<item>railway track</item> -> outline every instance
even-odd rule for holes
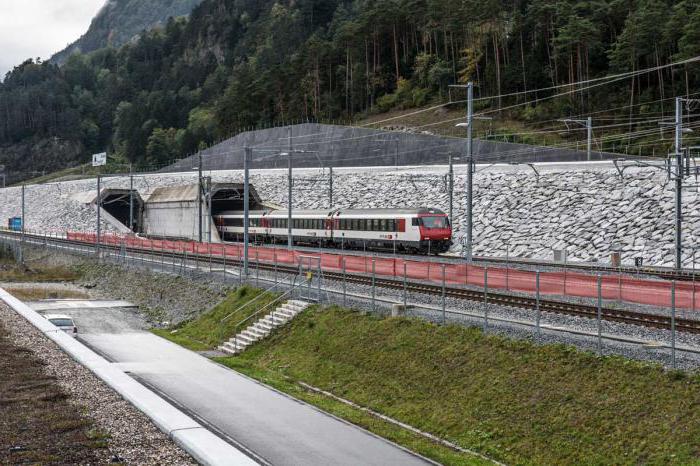
[[[593,319],[598,318],[598,307],[592,305],[515,295],[508,293],[452,287],[446,286],[444,292],[446,297],[461,299],[476,302],[485,302],[489,304],[526,309]],[[633,311],[602,307],[599,314],[603,320],[660,329],[670,330],[675,327],[676,331],[696,334],[700,334],[700,320],[688,319]],[[443,290],[442,285],[420,282],[406,281],[365,275],[324,271],[324,278],[339,281],[369,286],[373,283],[379,287],[402,290],[436,296],[442,296]],[[222,266],[225,260],[221,257],[170,251],[162,251],[128,247],[124,247],[102,244],[101,250],[119,253],[123,251],[161,259],[165,257],[173,260],[210,262]],[[46,241],[65,245],[85,247],[93,244],[53,237],[49,238],[37,235],[26,235],[25,239],[39,246],[43,245]],[[251,267],[267,271],[274,271],[291,274],[296,274],[300,270],[295,266],[263,263],[256,264],[251,260]],[[228,257],[225,264],[240,266],[242,261]],[[18,235],[9,233],[13,240],[18,240]],[[7,237],[8,232],[0,232],[0,236]]]
[[[606,273],[623,273],[631,275],[642,275],[653,276],[669,280],[684,281],[700,281],[700,268],[696,271],[689,269],[676,270],[672,268],[662,267],[633,267],[629,266],[615,267],[610,265],[583,263],[562,263],[543,261],[532,259],[518,259],[498,257],[479,256],[474,258],[474,261],[488,263],[522,265],[534,267],[538,266],[543,267],[562,268],[589,272]]]

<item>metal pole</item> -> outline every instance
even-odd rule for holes
[[[441,291],[442,313],[442,322],[444,326],[446,323],[446,287],[445,266],[443,263],[442,268],[442,287]]]
[[[671,338],[672,360],[672,366],[675,370],[676,366],[676,327],[675,323],[676,307],[676,282],[675,280],[671,282]]]
[[[680,97],[676,97],[675,102],[676,106],[675,111],[675,137],[674,141],[676,160],[675,187],[675,255],[675,265],[677,270],[682,269],[682,261],[681,257],[682,251],[682,178],[682,110],[682,101]]]
[[[203,239],[202,222],[202,165],[203,163],[201,151],[198,154],[198,187],[197,191],[198,213],[198,242],[202,243]]]
[[[212,205],[212,181],[211,177],[207,177],[206,186],[206,190],[205,199],[207,203],[207,210],[206,217],[207,219],[206,226],[208,242],[211,243],[212,237],[212,227],[211,229],[212,216],[211,218],[212,213],[211,209]]]
[[[540,310],[540,272],[538,269],[535,273],[535,298],[537,305],[537,336],[542,332],[542,327],[540,327],[540,320],[542,317],[542,313]]]
[[[598,351],[599,355],[602,355],[602,278],[601,274],[598,274],[597,279],[597,340]]]
[[[333,168],[331,165],[329,168],[329,208],[333,208]]]
[[[473,169],[474,169],[472,136],[473,132],[473,83],[469,82],[467,86],[467,97],[468,101],[467,118],[467,160],[468,164],[467,177],[467,198],[466,215],[467,219],[466,234],[465,257],[468,262],[471,262],[473,258],[472,244],[473,238],[473,226],[472,222],[473,208]]]
[[[342,264],[343,286],[343,307],[347,307],[347,291],[346,270],[346,259],[344,256],[342,259]]]
[[[101,177],[98,173],[97,178],[97,197],[96,201],[97,207],[97,217],[96,240],[96,252],[99,261],[99,256],[101,237]]]
[[[403,269],[403,299],[404,311],[406,311],[407,305],[407,265],[405,261],[404,260]]]
[[[375,297],[376,289],[375,285],[376,281],[376,273],[375,266],[376,262],[375,259],[372,259],[372,310],[376,312],[376,304]]]
[[[244,251],[244,261],[243,259],[244,267],[243,274],[248,279],[249,269],[249,212],[250,208],[249,203],[249,163],[252,157],[252,148],[246,147],[244,157],[244,243],[243,247]]]
[[[129,227],[132,232],[134,230],[133,217],[133,181],[132,164],[130,164],[130,183],[129,206],[130,208]]]
[[[26,220],[25,215],[25,191],[26,187],[23,183],[21,191],[21,227],[20,232],[21,230],[21,242],[19,252],[19,261],[22,265],[24,262],[24,256],[25,230],[25,226]]]
[[[395,167],[398,167],[399,165],[399,141],[398,134],[395,138]]]
[[[587,119],[587,160],[591,162],[592,148],[592,117],[589,116]]]
[[[451,153],[448,155],[449,163],[449,171],[448,176],[449,176],[448,180],[449,186],[448,185],[449,191],[449,219],[452,224],[453,222],[453,206],[454,184],[454,176],[453,161],[453,157]]]
[[[292,129],[291,125],[288,129],[288,249],[293,249],[292,224],[293,184],[292,161]]]
[[[486,331],[488,326],[488,267],[485,267],[484,270],[484,331]]]

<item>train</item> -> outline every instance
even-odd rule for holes
[[[382,250],[390,250],[416,254],[440,254],[448,251],[452,243],[452,227],[448,216],[439,209],[429,208],[411,208],[407,209],[345,209],[323,210],[296,210],[292,212],[292,237],[294,244],[345,249]],[[286,244],[288,240],[288,212],[284,210],[249,211],[249,242]],[[244,233],[244,211],[223,211],[214,216],[214,221],[222,241],[242,241]]]

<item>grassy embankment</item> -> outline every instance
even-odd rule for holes
[[[600,357],[560,345],[537,346],[525,341],[514,341],[496,336],[484,336],[480,330],[453,326],[442,327],[414,319],[382,319],[334,307],[321,312],[310,310],[239,356],[216,359],[224,364],[445,464],[474,464],[482,461],[436,444],[327,397],[307,391],[297,383],[304,382],[509,464],[700,464],[700,377],[616,357]],[[211,317],[188,323],[187,332],[201,338],[209,332],[217,332]]]
[[[275,293],[265,293],[261,290],[245,286],[230,294],[210,311],[194,321],[185,322],[173,329],[154,329],[153,332],[160,336],[166,338],[194,351],[201,351],[213,349],[235,334],[237,325],[275,300],[280,295]],[[240,331],[244,329],[246,325],[241,325]]]

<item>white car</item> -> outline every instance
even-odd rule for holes
[[[43,316],[50,322],[64,332],[74,336],[79,332],[71,316],[59,314],[48,314]]]

